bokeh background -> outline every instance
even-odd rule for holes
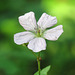
[[[21,25],[20,25],[18,21],[18,17],[26,13],[31,11],[35,12],[36,19],[38,22],[38,20],[44,11],[45,12],[50,15],[58,17],[57,18],[58,22],[54,27],[58,25],[63,25],[64,33],[60,36],[59,40],[55,41],[47,41],[46,39],[47,44],[47,48],[46,51],[42,51],[41,54],[42,59],[41,64],[41,69],[49,65],[51,65],[51,69],[48,73],[48,75],[75,75],[75,0],[3,0],[1,1],[0,2],[0,75],[33,75],[37,70],[37,63],[36,59],[33,55],[28,49],[29,48],[24,47],[20,45],[20,46],[15,44],[14,42],[14,38],[13,37],[15,33],[21,32],[25,31]]]

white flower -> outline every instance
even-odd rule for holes
[[[28,48],[30,49],[34,51],[34,52],[38,52],[42,50],[45,50],[46,48],[46,43],[45,39],[49,40],[53,40],[53,41],[57,40],[62,33],[63,33],[63,29],[61,28],[64,26],[60,25],[54,28],[50,29],[47,30],[47,28],[51,27],[57,23],[57,21],[56,17],[53,17],[45,13],[43,13],[41,17],[37,23],[36,25],[35,15],[34,12],[28,12],[30,13],[26,13],[25,15],[19,17],[19,22],[23,27],[26,31],[27,30],[28,31],[21,32],[14,35],[14,42],[19,45],[26,43],[28,43],[29,41]]]

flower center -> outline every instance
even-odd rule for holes
[[[43,37],[43,31],[39,28],[35,30],[37,31],[35,32],[31,32],[36,35],[34,36],[36,37]]]
[[[40,30],[37,30],[37,37],[41,37]]]

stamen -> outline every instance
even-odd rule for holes
[[[40,30],[37,31],[40,33]]]

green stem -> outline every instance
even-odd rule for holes
[[[31,50],[30,50],[35,57],[37,58],[37,55]],[[27,47],[26,44],[21,44],[25,47]]]
[[[38,59],[37,60],[38,64],[38,68],[39,74],[40,75],[40,62],[39,57],[40,59],[40,51],[38,54]]]
[[[31,50],[30,50],[35,57],[37,58],[38,66],[39,75],[40,75],[40,51],[38,54],[38,58],[37,55]],[[24,44],[22,45],[26,47],[26,45]]]
[[[37,55],[31,50],[30,50],[35,57],[37,58]]]

